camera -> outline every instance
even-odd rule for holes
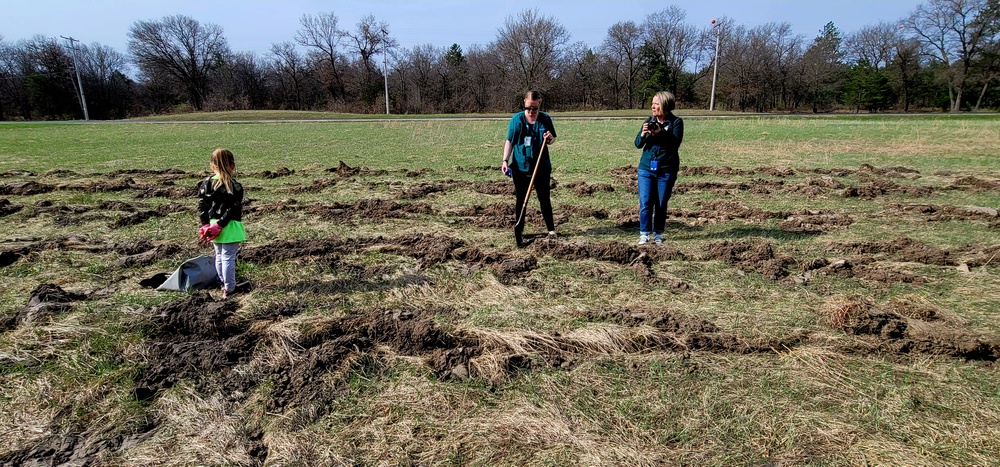
[[[655,120],[651,119],[652,120],[647,121],[647,127],[649,132],[654,132],[661,128],[660,124]]]

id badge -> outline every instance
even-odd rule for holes
[[[650,162],[650,170],[653,171],[657,171],[658,169],[658,160],[652,159]]]
[[[524,145],[528,147],[530,147],[532,143],[532,137],[530,136],[525,136],[524,139]]]

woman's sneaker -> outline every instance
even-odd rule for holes
[[[660,234],[655,234],[654,237],[653,242],[656,244],[662,244],[662,235]]]
[[[646,234],[641,234],[638,241],[638,244],[641,245],[647,244],[649,241],[649,236]]]

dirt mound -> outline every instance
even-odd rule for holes
[[[130,177],[109,181],[104,179],[92,180],[85,179],[81,180],[74,180],[57,185],[57,189],[62,190],[75,191],[79,191],[87,193],[110,192],[117,192],[136,188],[138,185],[135,180]]]
[[[859,168],[857,172],[863,174],[872,174],[891,177],[918,178],[912,176],[921,174],[918,170],[901,166],[885,167],[875,167],[869,164],[862,164]]]
[[[274,171],[265,170],[255,175],[261,178],[272,179],[294,175],[295,171],[291,170],[286,167],[282,167]]]
[[[195,379],[249,361],[251,352],[259,337],[248,331],[249,322],[231,318],[238,307],[237,301],[213,301],[208,293],[202,292],[179,301],[168,303],[156,309],[152,320],[145,366],[136,378],[135,393],[139,400],[150,401],[158,391],[171,387],[179,381],[190,378]]]
[[[905,237],[898,237],[890,241],[878,242],[839,242],[831,244],[828,249],[834,251],[857,254],[884,255],[891,255],[901,261],[943,266],[953,266],[959,264],[951,253],[931,245]]]
[[[642,325],[651,326],[664,331],[673,332],[716,332],[720,330],[717,326],[710,322],[702,319],[677,317],[667,309],[647,309],[617,308],[609,310],[588,310],[581,315],[589,321],[610,322],[624,326],[633,327]]]
[[[948,186],[949,189],[958,189],[970,191],[995,191],[1000,190],[1000,180],[993,180],[983,179],[972,176],[966,176],[953,180]]]
[[[4,331],[23,324],[39,322],[70,310],[74,307],[72,303],[87,299],[86,294],[67,292],[57,285],[46,283],[38,286],[32,291],[27,305],[20,310],[15,315],[0,321],[0,331]]]
[[[471,223],[476,226],[484,228],[511,228],[515,222],[514,215],[514,207],[513,203],[500,202],[488,205],[479,205],[471,206],[449,213],[456,216],[472,218]]]
[[[306,186],[295,184],[283,189],[288,193],[294,194],[309,193],[318,193],[329,187],[335,186],[338,182],[334,179],[324,178],[322,179],[314,179],[310,185]]]
[[[607,211],[600,209],[595,209],[588,206],[574,205],[565,205],[560,207],[560,210],[570,215],[580,217],[587,217],[597,219],[607,219],[608,215]]]
[[[377,199],[358,200],[354,203],[338,203],[307,206],[305,210],[311,214],[325,219],[348,220],[356,218],[363,218],[369,220],[377,220],[408,217],[412,214],[433,214],[433,208],[428,204],[420,202],[406,203],[400,203],[396,201]]]
[[[771,243],[761,239],[735,240],[727,240],[710,243],[704,246],[705,259],[720,260],[728,264],[733,265],[745,272],[758,273],[773,280],[778,280],[789,275],[788,267],[795,264],[795,260],[789,256],[776,255]]]
[[[443,193],[459,185],[457,182],[450,182],[446,183],[429,183],[417,184],[396,195],[398,199],[419,199],[427,197],[432,194],[437,193]]]
[[[837,276],[853,278],[879,286],[886,287],[902,283],[917,284],[925,283],[926,279],[910,272],[898,270],[888,266],[875,263],[874,258],[866,256],[850,259],[832,259],[820,258],[801,262],[802,273],[788,278],[792,282],[800,284],[808,283],[816,276]]]
[[[798,233],[822,233],[831,231],[851,225],[854,221],[852,217],[846,214],[831,212],[827,210],[809,210],[797,213],[791,215],[780,224],[780,228],[786,231]]]
[[[888,180],[880,179],[871,179],[867,184],[846,188],[841,195],[846,198],[856,197],[861,199],[872,200],[878,197],[888,195],[905,195],[915,197],[923,197],[930,196],[933,192],[933,188],[926,186],[904,186]]]
[[[145,265],[183,251],[179,245],[170,243],[154,243],[148,240],[142,240],[119,242],[105,242],[83,235],[72,235],[64,237],[59,237],[33,242],[25,246],[13,247],[0,251],[0,267],[11,265],[32,252],[47,250],[76,251],[84,251],[97,254],[108,253],[116,253],[124,255],[110,263],[114,267],[129,267]]]
[[[17,212],[21,210],[24,206],[20,204],[12,203],[7,199],[0,199],[0,218]]]
[[[32,181],[20,181],[6,184],[0,186],[0,195],[29,196],[50,192],[56,189],[54,186],[39,183]]]
[[[610,184],[604,183],[589,184],[586,182],[580,181],[567,184],[566,187],[573,191],[573,192],[579,196],[592,196],[597,192],[613,192],[614,188]]]
[[[100,455],[105,452],[114,452],[141,443],[155,434],[155,428],[148,426],[140,428],[138,433],[119,435],[109,439],[101,439],[99,434],[90,432],[75,432],[47,435],[21,450],[0,456],[0,466],[39,466],[44,465],[77,466],[99,465]],[[55,428],[50,431],[57,433],[62,430]]]
[[[475,183],[471,185],[472,189],[477,192],[482,194],[497,195],[504,195],[511,196],[515,195],[515,191],[513,183],[508,180],[498,180],[498,181]]]
[[[545,239],[534,242],[530,247],[531,252],[541,255],[548,254],[557,258],[572,261],[590,259],[612,262],[625,265],[631,265],[641,254],[637,247],[627,245],[620,242],[582,243],[569,242],[558,239]]]
[[[997,222],[1000,218],[1000,210],[990,207],[965,205],[963,206],[921,204],[899,204],[889,205],[888,212],[894,212],[913,213],[925,216],[927,220],[941,222],[958,220],[963,221],[976,220],[974,221]]]
[[[995,361],[1000,357],[1000,344],[994,339],[952,326],[940,321],[929,321],[912,317],[905,317],[886,307],[876,305],[866,299],[857,297],[835,299],[825,304],[822,311],[831,326],[853,335],[869,339],[869,343],[872,348],[899,354],[915,353],[946,356],[968,360],[978,360]]]
[[[363,167],[356,168],[352,168],[342,161],[339,161],[338,167],[328,169],[325,171],[334,173],[343,178],[351,177],[359,175],[370,176],[379,176],[384,175],[389,172],[380,169],[376,170]]]

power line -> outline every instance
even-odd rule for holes
[[[70,42],[70,47],[73,52],[73,62],[77,80],[81,105],[85,119],[89,121],[89,115],[87,107],[81,78],[80,77],[79,69],[77,64],[76,49],[75,42],[80,42],[72,37],[59,36]]]

